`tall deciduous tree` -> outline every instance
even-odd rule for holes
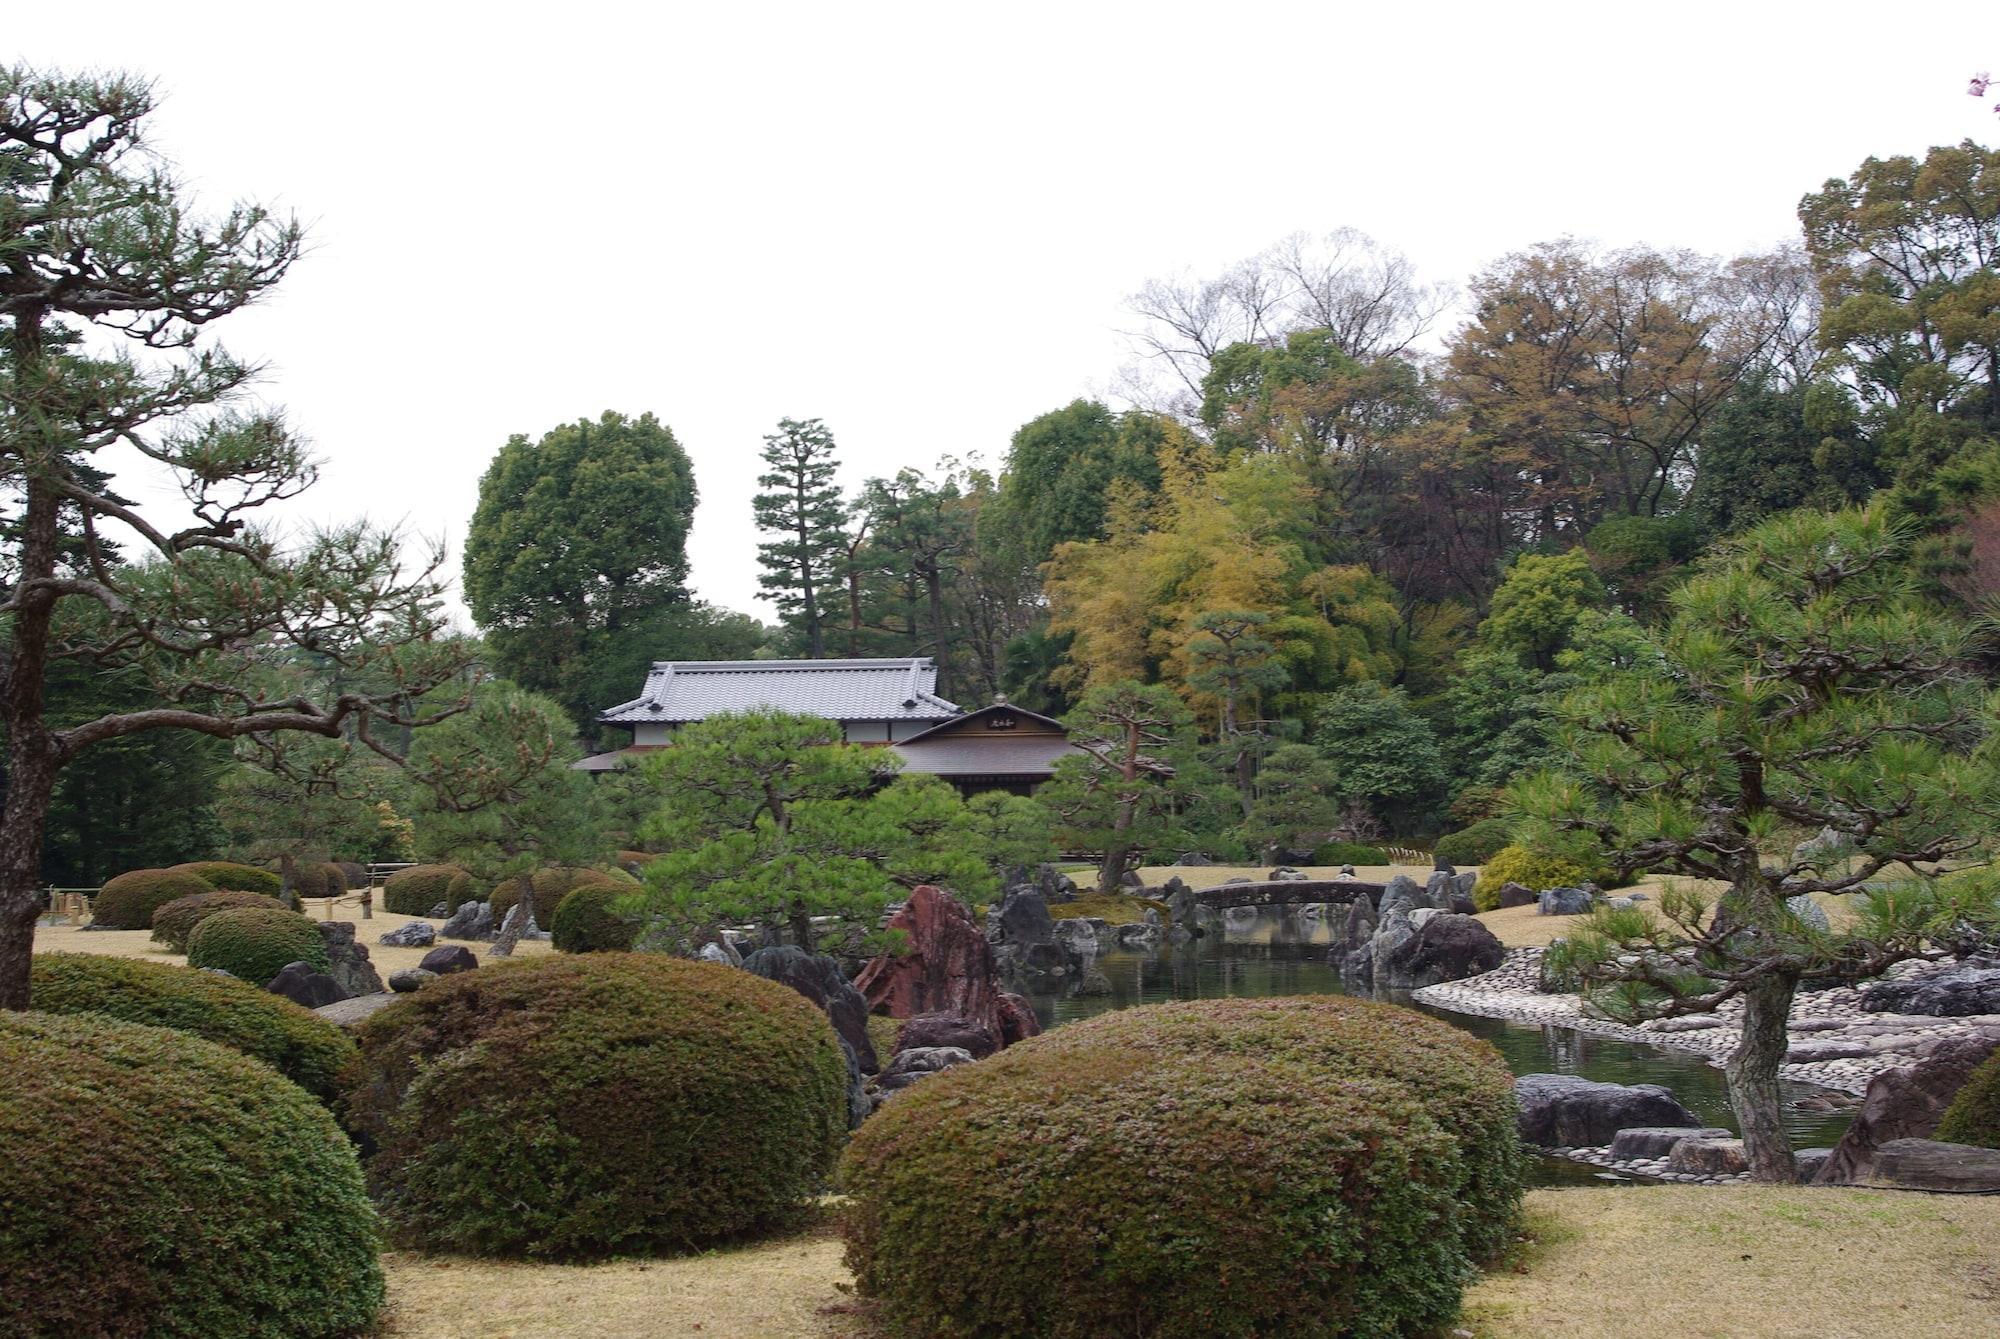
[[[649,413],[633,418],[608,412],[557,427],[534,441],[519,433],[508,439],[483,476],[465,547],[463,590],[499,673],[521,686],[553,697],[586,727],[594,711],[620,698],[593,698],[593,667],[600,658],[637,637],[648,621],[686,602],[686,541],[698,495],[690,461],[669,428]]]
[[[1907,958],[1941,956],[1966,934],[1997,928],[1993,889],[1977,878],[1941,878],[1948,863],[1976,860],[1991,849],[2000,800],[1988,691],[1967,666],[1969,630],[1919,597],[1906,565],[1907,545],[1880,507],[1837,513],[1798,512],[1763,523],[1718,552],[1703,573],[1673,595],[1674,616],[1657,639],[1658,656],[1576,691],[1562,707],[1572,733],[1570,767],[1517,783],[1512,805],[1547,841],[1588,841],[1621,870],[1667,869],[1725,885],[1717,902],[1685,891],[1661,897],[1658,921],[1643,912],[1605,911],[1569,941],[1556,966],[1580,975],[1597,1004],[1624,1019],[1708,1011],[1741,1001],[1742,1037],[1725,1066],[1753,1174],[1762,1181],[1792,1181],[1794,1164],[1782,1124],[1778,1072],[1787,1052],[1787,1019],[1799,985],[1859,981]],[[1797,913],[1794,898],[1823,893],[1858,893],[1861,911],[1851,928],[1824,930]],[[1785,827],[1826,833],[1818,851],[1781,840]],[[1865,888],[1893,871],[1901,878],[1884,892]]]
[[[847,511],[835,477],[838,466],[834,437],[819,418],[804,420],[781,419],[777,432],[767,436],[761,457],[768,469],[757,479],[761,490],[753,501],[756,526],[773,538],[759,545],[760,581],[789,623],[803,635],[810,657],[825,655],[828,591],[836,584],[846,544],[842,534]]]
[[[0,480],[19,500],[0,611],[0,718],[7,730],[7,790],[0,828],[0,1007],[26,1007],[39,866],[51,794],[63,767],[92,746],[158,729],[186,729],[229,740],[296,730],[376,747],[379,723],[425,724],[458,709],[455,700],[424,708],[418,700],[467,668],[471,647],[446,633],[434,563],[409,570],[393,537],[357,525],[324,530],[291,547],[252,523],[260,507],[297,495],[315,476],[309,453],[277,414],[233,410],[258,371],[202,338],[207,327],[268,293],[301,253],[300,227],[247,204],[211,221],[194,216],[180,184],[143,135],[154,101],[146,85],[125,77],[67,78],[13,66],[0,74]],[[47,714],[50,667],[63,660],[140,675],[163,706],[119,710],[59,726]],[[176,479],[187,502],[181,523],[156,519],[114,495],[92,458],[114,446],[129,448]],[[345,668],[347,687],[316,698],[264,696],[258,664],[303,649]],[[143,556],[121,566],[106,541],[126,540]],[[141,358],[107,345],[136,342]]]

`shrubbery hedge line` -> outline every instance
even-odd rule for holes
[[[188,1339],[257,1335],[285,1339],[339,1339],[369,1330],[384,1300],[375,1223],[352,1147],[325,1108],[267,1067],[223,1047],[179,1032],[92,1016],[0,1013],[0,1214],[0,1334],[48,1339],[71,1336]]]
[[[254,986],[264,987],[289,963],[302,960],[325,972],[331,965],[324,941],[314,922],[302,914],[281,909],[240,908],[209,915],[195,927],[188,940],[188,965],[197,968],[219,968]]]
[[[695,1247],[783,1221],[823,1187],[846,1133],[846,1059],[824,1015],[794,990],[735,968],[648,954],[548,955],[441,978],[371,1017],[358,1031],[362,1055],[343,1080],[350,1125],[374,1151],[367,1174],[397,1236],[430,1249],[563,1258]]]
[[[1333,842],[1322,845],[1313,852],[1312,864],[1320,866],[1363,865],[1381,866],[1391,864],[1389,853],[1383,848],[1352,842]]]
[[[434,864],[412,866],[395,872],[388,877],[383,886],[383,908],[389,913],[417,917],[428,917],[440,902],[446,905],[448,914],[470,895],[473,885],[470,875],[454,865]]]
[[[1440,837],[1434,845],[1434,854],[1437,859],[1456,866],[1481,866],[1511,843],[1511,824],[1506,820],[1493,818],[1481,820],[1462,830]]]
[[[264,1062],[318,1098],[332,1100],[339,1071],[357,1055],[355,1045],[342,1028],[254,984],[180,966],[89,954],[51,953],[33,957],[31,999],[35,1010],[62,1015],[98,1013],[128,1022],[171,1028],[227,1047]]]
[[[550,867],[502,880],[492,891],[489,900],[495,926],[500,925],[520,899],[524,882],[532,886],[534,917],[539,928],[550,929],[557,907],[565,896],[577,888],[588,885],[610,885],[629,891],[636,891],[636,881],[620,872],[616,874],[599,869],[564,867]]]
[[[253,892],[217,890],[176,899],[157,908],[152,915],[152,939],[179,953],[186,953],[189,936],[200,921],[220,911],[243,907],[259,907],[276,910],[285,909],[275,897]]]
[[[150,929],[153,912],[170,901],[213,891],[212,885],[192,874],[164,869],[142,869],[121,874],[106,882],[91,902],[92,922],[98,926],[116,929]]]
[[[217,890],[243,891],[275,895],[281,890],[280,876],[273,871],[232,861],[201,861],[172,866],[173,871],[193,874]]]

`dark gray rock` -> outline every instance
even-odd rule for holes
[[[1143,879],[1136,870],[1127,870],[1121,876],[1119,881],[1122,887],[1133,890],[1140,890],[1146,887]]]
[[[1914,1138],[1890,1140],[1877,1150],[1870,1182],[1937,1191],[2000,1193],[2000,1150]]]
[[[326,948],[331,965],[330,974],[338,985],[344,998],[382,992],[384,986],[372,962],[367,948],[356,941],[356,926],[350,922],[318,922],[317,926]]]
[[[1731,1136],[1716,1137],[1703,1134],[1690,1136],[1675,1143],[1668,1155],[1667,1164],[1670,1171],[1698,1175],[1719,1176],[1740,1174],[1749,1168],[1742,1140]]]
[[[867,1031],[868,1002],[847,978],[833,958],[823,954],[809,954],[794,946],[757,949],[742,960],[743,969],[787,986],[808,999],[827,1016],[834,1029],[854,1054],[862,1072],[873,1074],[880,1065]]]
[[[1866,1011],[1956,1017],[2000,1013],[2000,969],[1969,964],[1958,964],[1899,980],[1875,982],[1863,990],[1859,1006]]]
[[[493,920],[489,902],[465,902],[445,920],[445,924],[437,930],[439,937],[446,939],[481,941],[492,938]]]
[[[1664,1087],[1657,1085],[1624,1085],[1594,1082],[1574,1075],[1532,1074],[1519,1077],[1515,1086],[1521,1138],[1532,1146],[1554,1148],[1596,1147],[1609,1144],[1621,1129],[1644,1127],[1700,1128],[1701,1122]]]
[[[1267,876],[1269,881],[1278,882],[1300,882],[1311,881],[1311,876],[1296,868],[1288,866],[1281,866],[1271,870]]]
[[[1099,917],[1066,917],[1055,920],[1053,933],[1057,942],[1074,950],[1082,958],[1094,956],[1099,950],[1101,943],[1109,939],[1109,923]]]
[[[1947,1107],[1975,1068],[2000,1047],[2000,1040],[1982,1037],[1948,1039],[1919,1064],[1886,1070],[1870,1081],[1857,1114],[1817,1177],[1818,1184],[1841,1184],[1866,1180],[1880,1147],[1899,1139],[1925,1139],[1934,1132]]]
[[[1054,922],[1045,899],[1032,887],[1022,886],[1009,891],[994,913],[999,942],[1021,945],[1047,944],[1054,942]]]
[[[1543,890],[1538,897],[1539,915],[1579,915],[1588,913],[1594,900],[1592,891],[1586,887],[1561,887]]]
[[[1452,876],[1457,874],[1456,866],[1440,857],[1434,857],[1434,872]]]
[[[1505,956],[1505,948],[1489,928],[1472,916],[1428,909],[1423,921],[1409,938],[1384,950],[1378,938],[1374,956],[1375,980],[1393,987],[1415,989],[1483,974],[1500,966]]]
[[[1215,863],[1213,859],[1204,853],[1198,852],[1187,852],[1179,855],[1175,864],[1182,867],[1209,867]]]
[[[478,968],[478,960],[470,950],[460,945],[440,945],[429,951],[420,962],[420,968],[441,975],[472,970]]]
[[[695,955],[699,960],[708,961],[739,968],[743,966],[745,959],[725,937],[705,943],[700,948]]]
[[[1517,882],[1510,881],[1503,884],[1498,893],[1497,908],[1507,908],[1537,904],[1540,896],[1533,890]]]
[[[1457,890],[1455,875],[1441,870],[1432,872],[1427,881],[1424,889],[1425,905],[1441,910],[1451,910],[1452,900]]]
[[[1787,898],[1786,905],[1789,911],[1808,927],[1823,933],[1831,931],[1831,923],[1827,913],[1823,907],[1807,894]]]
[[[1612,1157],[1616,1159],[1658,1159],[1667,1157],[1677,1143],[1690,1138],[1725,1139],[1733,1137],[1729,1130],[1719,1127],[1634,1127],[1617,1131],[1610,1145]]]
[[[438,979],[438,973],[418,967],[404,969],[391,973],[388,982],[390,990],[395,993],[413,993],[430,981]]]
[[[909,1048],[898,1052],[879,1077],[878,1087],[886,1093],[893,1093],[944,1069],[972,1062],[976,1057],[962,1047],[941,1046]]]
[[[1395,875],[1385,887],[1376,905],[1379,915],[1385,919],[1394,910],[1409,911],[1428,904],[1425,892],[1414,880],[1405,875]]]
[[[895,1048],[897,1055],[912,1049],[957,1048],[966,1051],[973,1058],[983,1058],[1000,1050],[1000,1039],[981,1021],[956,1014],[937,1012],[917,1015],[905,1021],[897,1033]]]
[[[382,946],[401,947],[430,947],[437,939],[437,929],[426,921],[412,920],[403,926],[380,935],[378,941]]]
[[[1198,923],[1200,905],[1197,893],[1177,876],[1169,879],[1162,889],[1163,899],[1167,905],[1171,921],[1175,927],[1191,929]]]
[[[449,906],[447,902],[440,902],[433,905],[427,915],[433,919],[443,919],[449,915]]]
[[[306,962],[300,961],[287,964],[266,986],[267,990],[308,1008],[316,1008],[351,998],[332,975],[318,970]]]
[[[537,928],[531,898],[525,896],[508,910],[494,937],[488,956],[499,958],[511,957],[520,941],[536,937]]]
[[[1834,1150],[1828,1147],[1812,1147],[1795,1150],[1794,1157],[1796,1173],[1796,1179],[1799,1184],[1810,1184],[1814,1182]]]

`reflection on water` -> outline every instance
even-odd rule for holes
[[[1177,999],[1348,993],[1337,972],[1326,963],[1328,929],[1318,918],[1273,908],[1232,913],[1225,928],[1185,945],[1164,947],[1155,953],[1113,952],[1100,956],[1084,980],[1059,991],[1026,992],[1044,1028],[1122,1008]],[[1707,1124],[1735,1129],[1722,1072],[1694,1054],[1593,1036],[1568,1029],[1482,1018],[1412,1005],[1492,1042],[1516,1074],[1547,1072],[1574,1073],[1599,1082],[1664,1084]],[[1796,1101],[1819,1091],[1805,1085],[1787,1085],[1786,1125],[1796,1147],[1834,1144],[1848,1122],[1849,1115],[1797,1109]],[[1547,1180],[1590,1180],[1591,1173],[1573,1163],[1549,1166]]]

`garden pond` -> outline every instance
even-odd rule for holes
[[[1098,956],[1089,975],[1061,991],[1026,993],[1044,1029],[1112,1010],[1180,999],[1353,993],[1328,961],[1328,926],[1320,920],[1268,910],[1251,917],[1238,913],[1228,924],[1186,944],[1149,951],[1113,951]],[[1661,1084],[1710,1125],[1735,1129],[1723,1073],[1695,1053],[1601,1037],[1564,1028],[1474,1016],[1409,1004],[1493,1043],[1515,1074],[1564,1072],[1603,1082]],[[1785,1122],[1795,1147],[1831,1146],[1851,1120],[1850,1112],[1802,1109],[1799,1100],[1827,1096],[1823,1089],[1788,1083]],[[1606,1184],[1595,1168],[1566,1160],[1540,1158],[1537,1184]],[[1409,1005],[1406,992],[1376,994]]]

